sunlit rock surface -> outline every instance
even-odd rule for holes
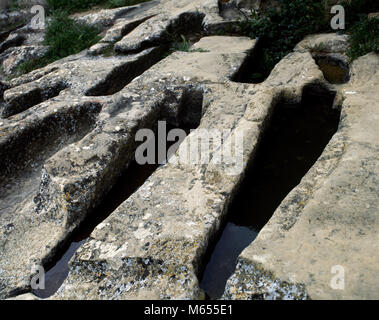
[[[319,62],[320,54],[346,64],[347,37],[334,34],[318,35],[306,38],[274,68],[269,77],[261,84],[236,83],[231,80],[237,72],[246,72],[244,64],[254,51],[258,41],[242,37],[217,35],[239,18],[233,13],[229,15],[216,0],[156,0],[129,7],[76,14],[72,18],[100,27],[102,40],[91,48],[19,77],[0,81],[0,298],[34,299],[31,290],[32,266],[56,261],[59,248],[71,241],[71,236],[100,203],[134,158],[136,149],[135,134],[139,129],[154,128],[158,121],[165,120],[174,125],[188,121],[198,121],[200,125],[180,145],[177,155],[184,150],[191,138],[201,137],[206,129],[228,130],[229,134],[216,148],[230,147],[236,137],[243,133],[243,158],[241,170],[235,171],[231,161],[219,164],[168,163],[156,170],[144,184],[95,229],[69,262],[69,276],[51,299],[204,299],[206,294],[198,287],[206,253],[223,225],[229,204],[238,188],[249,160],[253,159],[260,137],[277,101],[300,102],[304,88],[325,88],[336,94],[335,107],[343,108],[340,127],[315,165],[283,202],[252,244],[240,255],[236,271],[229,280],[223,297],[229,299],[275,298],[302,299],[323,299],[378,298],[377,212],[378,92],[378,55],[370,54],[360,58],[350,67],[347,83],[332,85]],[[18,29],[1,34],[1,64],[12,67],[9,58],[28,47],[41,44],[43,33],[27,34]],[[188,50],[164,55],[173,40],[169,34],[192,36],[200,30],[202,34]],[[345,289],[331,289],[331,267],[338,265],[345,269]],[[264,5],[264,1],[237,1],[241,8]]]

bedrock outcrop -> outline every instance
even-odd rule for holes
[[[350,299],[377,299],[379,282],[377,276],[379,258],[377,253],[378,249],[378,213],[376,204],[378,199],[378,165],[377,161],[378,145],[378,92],[379,80],[378,73],[379,57],[372,53],[358,59],[351,65],[351,79],[349,83],[339,88],[338,93],[342,106],[342,116],[339,129],[317,162],[297,186],[280,205],[267,225],[262,229],[257,238],[239,257],[236,270],[228,282],[224,296],[228,299],[247,299],[255,297],[271,298]]]
[[[229,299],[272,298],[377,298],[378,284],[375,277],[378,264],[376,229],[378,225],[377,203],[378,95],[378,56],[373,53],[360,58],[351,66],[348,84],[330,85],[317,63],[319,53],[343,61],[348,39],[335,34],[319,35],[306,39],[276,65],[268,78],[259,84],[233,82],[235,75],[245,72],[246,61],[252,58],[259,42],[245,37],[214,35],[232,24],[238,17],[224,15],[217,0],[191,1],[155,0],[134,6],[75,15],[75,19],[98,25],[102,30],[102,40],[89,49],[22,76],[0,81],[0,298],[33,299],[31,282],[36,264],[45,266],[55,262],[61,249],[72,241],[72,236],[93,213],[134,160],[137,147],[135,136],[139,129],[155,129],[159,120],[179,128],[194,123],[196,128],[183,141],[175,155],[179,159],[162,165],[127,199],[93,230],[70,261],[68,277],[51,299],[201,299],[206,297],[199,284],[206,254],[223,225],[231,202],[255,154],[263,132],[278,102],[300,103],[304,90],[313,90],[316,94],[325,90],[336,95],[334,106],[343,110],[339,129],[315,165],[284,201],[253,243],[239,256],[237,269],[228,282],[224,297]],[[208,130],[225,131],[226,135],[218,143],[215,139],[207,162],[181,161],[191,143],[207,135]],[[174,35],[191,35],[200,31],[201,37],[186,51],[166,54]],[[334,290],[330,287],[331,269],[336,264],[345,269],[345,290]],[[233,147],[242,152],[240,160],[227,154],[218,163],[219,151]]]
[[[187,299],[199,299],[205,297],[199,286],[198,277],[206,250],[219,229],[226,214],[226,209],[247,164],[257,145],[261,129],[270,113],[274,101],[278,99],[299,100],[304,87],[310,84],[320,85],[324,82],[322,74],[309,53],[295,53],[284,60],[266,83],[259,85],[236,84],[226,79],[217,78],[217,68],[212,65],[212,75],[205,68],[210,62],[201,67],[195,65],[205,60],[207,53],[182,53],[182,70],[175,72],[191,81],[203,82],[203,87],[198,94],[202,96],[200,107],[202,111],[200,126],[189,135],[179,148],[178,155],[186,148],[190,140],[201,136],[207,128],[222,130],[230,127],[230,133],[219,148],[232,144],[238,133],[244,133],[244,140],[242,145],[244,157],[241,171],[232,171],[233,161],[226,161],[220,164],[197,164],[185,162],[169,163],[159,169],[127,200],[108,218],[96,228],[84,245],[80,248],[71,262],[69,276],[53,299],[80,299],[87,297],[94,299],[133,299],[137,298],[166,299],[174,298]],[[194,47],[209,50],[209,54],[229,54],[228,50],[235,52],[239,46],[223,46],[224,39],[217,37],[201,39]],[[173,74],[174,60],[168,59],[158,64],[161,70],[166,70]],[[286,85],[281,81],[286,73]],[[186,64],[192,67],[187,71]]]
[[[13,115],[9,115],[1,121],[2,156],[3,166],[1,223],[2,227],[1,292],[3,297],[11,296],[18,292],[27,291],[30,284],[32,266],[37,263],[43,265],[52,258],[59,247],[69,239],[70,235],[100,201],[133,159],[136,146],[134,135],[138,129],[154,128],[158,120],[166,120],[174,124],[200,119],[205,85],[223,83],[233,76],[254,47],[255,41],[246,38],[230,37],[205,37],[197,44],[203,52],[176,52],[135,79],[119,92],[108,96],[85,96],[85,92],[94,88],[98,95],[105,87],[98,84],[118,67],[116,58],[95,58],[91,61],[80,55],[69,62],[71,68],[66,68],[64,63],[52,65],[28,75],[15,86],[4,91],[4,99],[8,106],[24,106],[25,110],[16,109]],[[66,88],[53,98],[43,94],[38,97],[45,101],[29,107],[22,103],[9,104],[9,101],[19,101],[25,97],[25,101],[31,101],[27,95],[34,90],[47,92],[63,79]],[[133,63],[152,48],[121,59],[120,63]],[[225,45],[219,48],[218,42],[233,44],[229,48]],[[98,76],[102,69],[99,59],[102,63],[104,74]],[[70,76],[60,78],[59,72]],[[177,69],[178,61],[182,62],[181,69]],[[99,66],[91,70],[90,64]]]

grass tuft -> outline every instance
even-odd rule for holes
[[[50,63],[73,54],[78,53],[96,43],[100,40],[99,31],[97,28],[76,22],[68,17],[67,13],[63,11],[57,10],[52,15],[51,20],[48,24],[46,32],[45,39],[43,44],[49,46],[49,50],[43,57],[31,60],[21,64],[18,68],[19,73],[26,73],[45,66]]]
[[[151,0],[47,0],[51,21],[48,23],[44,42],[49,48],[48,52],[42,57],[25,62],[19,65],[17,69],[17,74],[24,74],[45,66],[50,63],[81,51],[91,46],[100,40],[100,30],[95,27],[76,22],[69,18],[69,14],[80,11],[89,9],[95,6],[100,6],[104,8],[113,8],[133,5]],[[16,4],[18,1],[12,1]],[[109,54],[108,50],[105,54]]]
[[[180,35],[180,40],[175,37],[177,36],[173,35],[170,35],[171,41],[171,45],[169,49],[165,52],[164,51],[163,56],[164,58],[177,51],[188,52],[208,52],[210,51],[206,50],[200,48],[196,49],[191,49],[192,44],[184,35]]]

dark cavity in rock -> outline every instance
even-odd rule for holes
[[[255,47],[248,55],[244,62],[239,69],[234,75],[231,80],[235,82],[242,83],[251,83],[256,84],[264,82],[270,74],[272,70],[268,68],[264,59],[264,55],[263,46],[259,40]]]
[[[272,216],[276,209],[293,188],[297,186],[303,177],[315,163],[338,128],[340,116],[340,109],[332,108],[335,94],[319,87],[311,86],[304,89],[301,104],[292,104],[282,101],[274,106],[271,118],[262,134],[259,144],[240,185],[237,189],[228,209],[226,227],[215,246],[208,250],[213,253],[207,255],[211,258],[205,269],[201,283],[201,287],[211,299],[217,299],[222,296],[226,282],[235,270],[237,258],[240,254],[256,237]]]
[[[79,229],[72,238],[71,243],[67,244],[61,251],[57,262],[52,265],[46,266],[47,271],[45,277],[45,290],[34,290],[33,293],[40,298],[47,298],[56,293],[68,275],[68,263],[80,246],[85,242],[97,225],[106,219],[117,207],[134,193],[158,167],[157,165],[139,165],[134,161],[106,196],[100,205],[89,215],[91,217],[84,221]]]
[[[329,82],[333,84],[342,84],[348,82],[350,78],[349,73],[349,69],[348,65],[341,60],[328,56],[315,56],[314,59],[320,69],[323,73],[325,79]]]
[[[162,55],[163,49],[159,47],[154,47],[156,48],[151,48],[149,52],[139,59],[138,59],[133,63],[128,62],[122,65],[117,68],[99,84],[94,87],[90,89],[86,92],[86,96],[103,96],[112,95],[120,91],[134,79],[139,76],[151,67],[162,59]]]
[[[147,53],[142,57],[133,63],[129,62],[116,68],[106,79],[94,87],[89,89],[86,93],[86,96],[103,96],[112,95],[120,91],[136,78],[138,77],[153,66],[168,56],[173,52],[177,50],[175,46],[179,45],[182,40],[181,35],[177,30],[168,29],[172,31],[167,31],[164,38],[161,39],[161,43],[151,43],[144,49]],[[199,20],[197,25],[195,24],[193,29],[188,29],[192,32],[183,33],[184,40],[185,38],[189,45],[199,41],[203,35]],[[119,53],[115,52],[116,56]]]
[[[154,172],[161,165],[157,164],[150,164],[140,165],[134,160],[128,167],[105,197],[99,206],[96,207],[81,224],[79,228],[71,238],[71,241],[64,246],[56,256],[55,261],[44,267],[47,271],[45,277],[45,289],[41,290],[39,289],[31,292],[39,297],[44,299],[49,297],[56,293],[68,275],[68,262],[74,255],[78,249],[90,236],[93,230],[144,184],[144,183]],[[179,128],[185,130],[188,136],[192,128],[193,130],[200,124],[199,119],[191,118],[191,114],[183,115],[183,119],[179,123]],[[197,101],[196,106],[192,106],[192,111],[200,116],[201,112],[198,112],[197,105],[201,106],[202,101]],[[167,153],[172,145],[178,142],[178,138],[177,141],[167,142],[166,149]],[[178,126],[167,123],[167,133],[172,129],[178,128]],[[158,159],[158,138],[156,134],[156,159]],[[194,99],[199,98],[194,94]],[[167,154],[167,159],[172,155]],[[187,122],[190,118],[193,122]]]
[[[61,91],[67,88],[67,84],[62,81],[55,84],[47,89],[35,88],[26,93],[21,95],[14,99],[5,103],[5,106],[0,117],[4,118],[8,118],[12,116],[20,113],[28,109],[45,101],[55,97],[59,95]]]

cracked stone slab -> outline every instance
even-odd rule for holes
[[[13,46],[17,46],[21,44],[25,41],[25,37],[23,35],[16,33],[11,33],[4,41],[0,43],[0,53],[4,52],[4,51]]]
[[[23,111],[34,105],[58,95],[62,90],[67,95],[85,95],[111,81],[112,75],[118,72],[127,72],[129,68],[130,74],[139,67],[143,69],[149,61],[153,60],[155,53],[155,48],[151,48],[137,54],[123,57],[86,57],[76,60],[64,62],[57,62],[42,69],[38,70],[20,78],[24,79],[20,85],[14,86],[4,92],[4,108],[2,114],[5,118]],[[37,74],[41,76],[33,77]]]
[[[94,230],[90,237],[79,249],[71,261],[69,276],[52,299],[199,299],[206,297],[199,287],[198,277],[205,252],[219,229],[226,214],[227,206],[237,188],[243,171],[233,175],[227,173],[232,163],[228,161],[220,165],[179,162],[169,163],[155,171],[145,184]],[[309,53],[296,53],[283,60],[276,68],[286,70],[289,81],[278,86],[274,75],[267,83],[259,85],[239,84],[226,81],[206,84],[203,99],[203,114],[199,128],[193,131],[180,146],[177,155],[186,149],[189,141],[203,134],[203,129],[230,129],[230,133],[222,143],[226,146],[231,144],[238,132],[244,132],[243,151],[243,170],[257,147],[262,126],[272,111],[273,102],[284,97],[292,101],[300,98],[303,88],[310,83],[323,83],[323,76]],[[210,39],[205,39],[196,45],[202,48],[213,48],[217,51],[221,50]],[[308,77],[302,77],[304,65],[308,66]],[[296,61],[296,67],[288,62],[292,60]]]
[[[81,106],[86,100],[89,105],[97,105],[96,125],[80,139],[55,151],[48,159],[41,159],[42,168],[38,167],[33,179],[39,177],[40,183],[33,183],[33,188],[26,188],[30,195],[15,211],[11,210],[1,216],[2,226],[2,256],[0,260],[1,275],[0,280],[2,297],[12,296],[29,289],[30,284],[31,268],[34,263],[44,263],[53,257],[56,251],[69,237],[94,206],[98,204],[134,156],[135,147],[134,134],[140,128],[153,128],[158,120],[167,119],[178,124],[183,116],[192,118],[197,109],[192,110],[186,101],[196,104],[204,82],[220,81],[225,82],[233,75],[238,65],[242,65],[247,56],[246,52],[254,48],[255,42],[247,38],[239,39],[230,38],[231,42],[238,43],[239,50],[212,53],[212,48],[202,57],[199,52],[173,54],[162,61],[134,80],[118,93],[104,97],[83,97],[85,85],[79,82],[91,80],[85,78],[84,66],[94,68],[99,59],[88,59],[80,56],[67,62],[71,67],[72,94],[61,94],[2,121],[0,129],[4,129],[4,140],[11,140],[11,134],[6,128],[13,126],[19,129],[14,132],[16,139],[23,132],[28,132],[31,120],[35,121],[35,130],[43,127],[43,123],[56,113],[61,113],[68,99],[76,99]],[[60,71],[58,62],[55,70],[48,66],[45,76],[43,69],[26,76],[32,79],[31,85],[37,87],[49,83],[48,78],[57,81],[53,74]],[[204,75],[200,67],[206,63],[213,63],[216,74]],[[177,65],[182,60],[191,62],[188,66],[179,71]],[[10,91],[24,93],[18,86],[5,92],[6,98]],[[75,104],[70,103],[66,108],[74,108]],[[118,60],[108,59],[109,64]],[[19,86],[30,86],[29,82]],[[46,107],[47,115],[42,113]],[[22,166],[20,172],[25,172]],[[16,180],[22,183],[26,180]],[[193,60],[190,56],[198,57]],[[204,45],[210,41],[205,40]]]
[[[35,59],[39,58],[45,55],[48,50],[48,46],[33,45],[31,46],[22,46],[14,48],[11,48],[4,52],[3,57],[4,57],[2,63],[3,70],[7,75],[11,75],[16,73],[17,69],[22,63]]]
[[[30,290],[31,266],[53,260],[58,249],[70,239],[71,234],[101,200],[134,156],[136,131],[141,128],[152,128],[158,120],[167,120],[176,125],[185,119],[201,116],[200,126],[183,143],[178,152],[182,152],[191,138],[201,137],[206,128],[225,129],[231,131],[218,147],[230,146],[240,131],[245,133],[243,168],[252,159],[263,128],[278,99],[299,102],[305,85],[324,86],[336,91],[343,108],[341,126],[316,164],[299,185],[285,200],[254,243],[240,256],[237,270],[228,283],[225,298],[376,298],[377,237],[375,233],[377,222],[377,128],[378,57],[373,54],[360,58],[352,66],[350,83],[337,88],[327,84],[310,52],[322,48],[329,54],[342,54],[347,41],[336,35],[317,35],[319,40],[307,39],[277,65],[267,80],[259,85],[230,82],[256,43],[246,38],[228,37],[204,37],[190,49],[203,52],[177,52],[164,59],[136,78],[135,68],[158,54],[156,43],[169,42],[167,32],[190,32],[197,26],[208,32],[215,32],[229,25],[231,21],[222,17],[217,0],[160,0],[139,6],[87,14],[76,19],[102,24],[104,39],[89,50],[66,58],[24,76],[0,84],[0,111],[8,118],[0,120],[0,151],[5,170],[0,185],[0,298],[8,298]],[[228,161],[220,165],[202,165],[183,163],[170,163],[158,169],[143,186],[96,228],[71,261],[69,276],[53,299],[153,299],[204,298],[198,279],[204,255],[225,217],[228,204],[237,190],[243,173],[227,175],[233,164]],[[346,289],[342,292],[329,291],[330,271],[322,269],[328,264],[336,263],[346,267]],[[90,57],[115,44],[116,51],[133,55],[113,57]],[[109,83],[119,82],[118,73],[131,75],[124,87],[110,88]],[[17,297],[21,299],[35,298],[28,294]],[[236,1],[246,4],[251,1]]]
[[[156,45],[157,42],[163,43],[170,41],[170,34],[174,33],[179,34],[194,31],[202,27],[206,32],[213,32],[222,30],[222,25],[229,22],[220,16],[220,12],[217,0],[210,0],[202,1],[198,0],[194,1],[179,0],[174,3],[170,1],[162,1],[156,9],[160,8],[155,15],[146,21],[142,23],[116,43],[114,47],[116,51],[126,53],[140,50],[148,46]]]
[[[371,53],[354,61],[350,83],[340,87],[338,93],[342,102],[342,114],[340,127],[320,158],[301,182],[287,197],[276,211],[267,225],[263,228],[254,242],[241,253],[235,272],[228,281],[224,298],[229,299],[250,299],[258,296],[275,299],[287,298],[334,299],[377,299],[379,283],[377,277],[379,261],[378,256],[378,236],[377,229],[379,221],[377,208],[378,194],[378,165],[377,161],[378,147],[378,100],[379,76],[378,72],[379,58],[377,54]],[[341,266],[344,271],[344,288],[340,290],[333,289],[331,282],[334,275],[332,271],[332,266]]]
[[[135,5],[111,9],[90,10],[94,12],[85,12],[73,14],[69,17],[80,23],[84,23],[88,25],[99,27],[106,30],[122,20],[127,20],[130,18],[135,17],[140,15],[144,15],[148,12],[158,10],[155,8],[159,3],[159,1],[155,0],[151,1],[143,2],[142,3]]]
[[[213,26],[218,26],[218,31],[222,30],[222,25],[229,22],[222,18],[219,14],[218,4],[217,0],[198,1],[179,0],[174,2],[170,0],[158,0],[141,3],[136,5],[113,9],[91,10],[90,12],[78,13],[70,17],[80,23],[84,23],[97,26],[101,28],[103,38],[88,50],[88,55],[97,55],[101,54],[105,51],[114,49],[115,51],[124,53],[140,51],[146,48],[164,44],[172,40],[170,33],[180,33],[193,32],[195,28],[202,28],[209,31],[216,30]],[[32,30],[30,23],[14,31],[11,35],[15,37],[25,37],[25,41],[24,45],[31,47],[41,46],[44,38],[44,31],[36,30]],[[6,74],[14,75],[14,68],[10,69],[6,67]],[[23,55],[12,46],[13,51],[8,53],[8,55],[15,51],[15,55]],[[6,49],[11,42],[8,42],[3,45]],[[24,55],[27,59],[32,58],[30,54],[27,56]]]
[[[114,47],[116,52],[126,53],[139,51],[147,47],[157,45],[158,42],[169,42],[169,34],[175,30],[175,32],[180,32],[180,30],[184,30],[184,26],[188,27],[188,25],[195,26],[197,21],[199,27],[201,24],[201,15],[195,10],[191,11],[193,12],[187,11],[182,12],[176,15],[170,14],[164,14],[164,13],[154,16],[138,26],[114,45]]]
[[[333,64],[337,64],[348,71],[349,59],[346,53],[347,49],[349,48],[348,35],[342,34],[329,33],[327,34],[320,34],[310,35],[306,37],[299,43],[298,43],[294,49],[295,51],[304,52],[310,51],[313,57],[317,59],[321,59],[320,58],[326,62]]]
[[[342,34],[330,33],[325,34],[310,35],[306,37],[300,42],[296,46],[294,50],[297,51],[320,51],[330,53],[337,53],[344,54],[348,48],[348,35]]]

